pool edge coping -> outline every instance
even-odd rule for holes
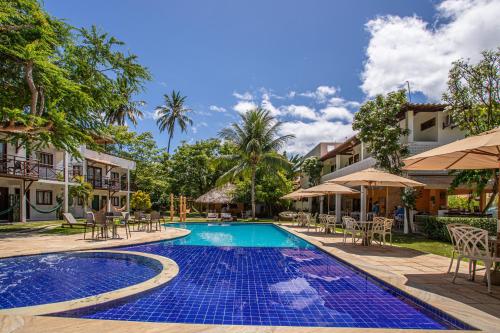
[[[464,303],[436,294],[416,288],[407,286],[406,284],[390,280],[378,274],[376,270],[371,270],[368,263],[364,262],[360,262],[355,265],[349,262],[339,254],[337,249],[325,247],[322,243],[311,236],[305,235],[277,222],[273,222],[275,226],[284,230],[306,241],[315,246],[323,252],[355,268],[373,278],[381,281],[389,286],[399,290],[415,298],[419,301],[427,304],[464,323],[476,328],[476,330],[454,330],[454,332],[472,332],[476,331],[494,332],[498,332],[498,327],[500,327],[500,319],[494,316],[472,307]]]
[[[100,305],[138,295],[158,287],[172,280],[179,272],[179,268],[176,262],[169,258],[158,255],[147,253],[132,251],[106,250],[89,250],[66,252],[69,253],[111,253],[129,255],[151,259],[160,263],[162,267],[161,271],[153,277],[142,282],[123,288],[82,298],[52,303],[4,309],[0,310],[0,315],[20,315],[37,316],[54,314]]]

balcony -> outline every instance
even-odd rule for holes
[[[91,177],[86,176],[86,182],[90,183],[94,189],[100,189],[109,190],[114,192],[121,191],[127,191],[127,184],[126,180],[122,180],[114,178],[106,177],[99,178]],[[130,191],[135,191],[136,186],[131,182],[130,187]]]
[[[442,145],[438,142],[430,141],[414,141],[416,142],[412,142],[408,143],[408,147],[410,152],[410,156],[422,153],[423,152],[436,148]]]
[[[4,155],[0,160],[0,176],[5,177],[32,180],[37,180],[41,179],[45,180],[64,181],[64,169],[54,168],[53,166],[45,165],[34,159],[26,159],[25,157],[13,155]]]
[[[367,158],[352,164],[339,169],[333,172],[323,175],[321,179],[321,182],[323,182],[340,177],[356,172],[367,169],[374,166],[376,164],[376,160],[372,157]]]

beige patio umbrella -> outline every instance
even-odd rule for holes
[[[320,193],[304,192],[304,189],[300,189],[286,195],[280,198],[282,199],[295,200],[295,201],[300,200],[304,198],[307,198],[321,196],[322,194]],[[301,203],[301,210],[303,209]]]
[[[473,136],[444,145],[413,156],[404,160],[405,165],[404,170],[438,170],[471,169],[495,169],[500,167],[500,127],[493,130],[485,132],[476,136]],[[500,213],[500,200],[498,200],[498,210]],[[496,226],[500,231],[500,223]]]
[[[329,211],[330,203],[330,194],[352,194],[359,193],[359,191],[353,189],[339,184],[326,182],[310,188],[302,190],[305,193],[319,193],[327,195],[327,211]]]
[[[420,187],[425,186],[425,184],[400,176],[372,168],[370,168],[328,181],[331,182],[348,186],[366,186],[371,187],[375,186],[386,187],[386,217],[388,214],[388,187]]]

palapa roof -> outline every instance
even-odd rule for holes
[[[194,201],[198,203],[213,204],[226,204],[232,202],[234,198],[234,193],[237,187],[233,184],[228,183],[213,189],[202,195]]]

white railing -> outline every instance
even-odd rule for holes
[[[367,158],[352,164],[335,171],[322,176],[321,181],[322,182],[323,182],[336,178],[340,177],[356,172],[367,169],[374,166],[376,164],[376,160],[372,157]]]
[[[410,156],[418,154],[438,147],[442,145],[438,142],[428,141],[421,141],[419,142],[412,142],[408,144],[408,147],[410,152]]]

